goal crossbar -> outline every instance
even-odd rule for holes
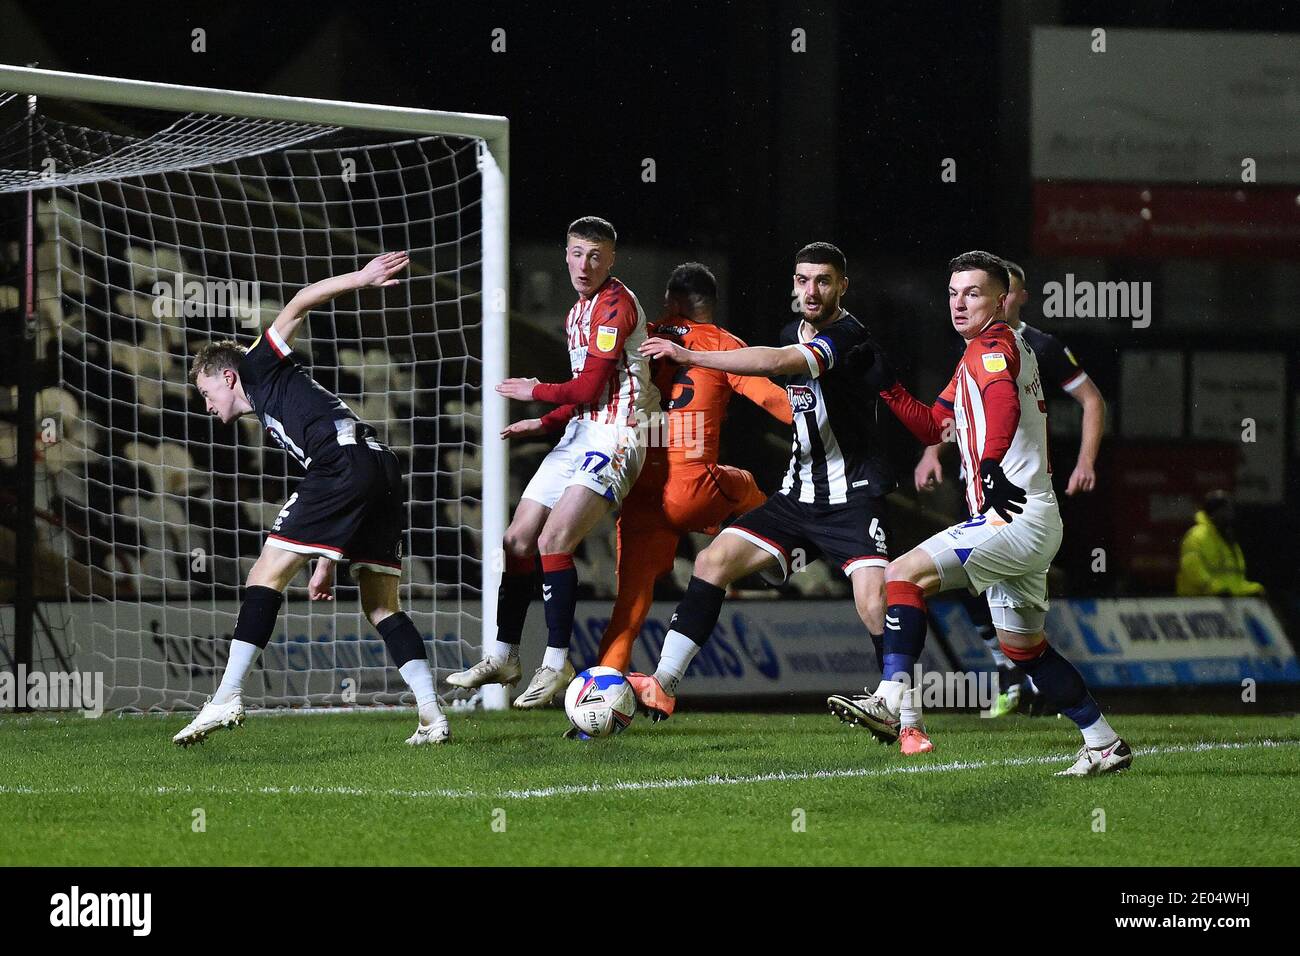
[[[183,112],[197,112],[428,135],[435,134],[475,137],[486,141],[503,170],[508,136],[508,118],[494,115],[432,110],[159,83],[0,64],[0,90],[125,106]]]

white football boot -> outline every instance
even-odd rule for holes
[[[468,689],[478,688],[486,684],[500,684],[510,686],[517,684],[523,672],[517,658],[496,658],[488,656],[466,670],[449,675],[445,680],[451,686]]]
[[[884,697],[871,693],[863,695],[833,695],[827,698],[828,709],[842,721],[866,727],[880,743],[891,744],[899,738],[900,730],[900,714],[891,709],[888,702]]]
[[[520,709],[533,709],[545,706],[553,700],[557,693],[563,693],[575,676],[575,672],[571,664],[566,660],[564,667],[559,671],[545,666],[538,668],[525,691],[514,700],[513,707]]]
[[[1132,765],[1133,754],[1128,744],[1121,738],[1117,738],[1114,742],[1103,748],[1082,747],[1076,756],[1075,763],[1067,769],[1057,772],[1055,776],[1070,776],[1085,777],[1126,770]]]
[[[241,698],[237,696],[225,704],[214,704],[209,697],[196,717],[183,729],[173,737],[173,743],[183,747],[203,742],[210,733],[221,728],[232,728],[240,726],[246,720]]]
[[[430,744],[442,744],[448,742],[451,738],[451,734],[449,722],[446,716],[441,714],[428,724],[421,720],[414,734],[405,741],[408,746],[420,746]]]

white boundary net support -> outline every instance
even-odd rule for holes
[[[505,119],[191,88],[0,66],[0,91],[180,114],[151,135],[129,136],[31,116],[0,135],[0,192],[35,191],[39,242],[35,253],[42,339],[59,370],[59,383],[38,393],[38,422],[57,421],[55,436],[44,433],[37,504],[54,515],[40,546],[66,557],[67,596],[60,628],[81,670],[104,671],[111,709],[166,709],[198,705],[215,684],[237,608],[238,585],[299,474],[279,450],[263,446],[252,418],[225,429],[203,415],[184,374],[195,343],[227,336],[249,342],[298,287],[397,247],[411,251],[413,268],[402,287],[343,298],[310,316],[295,346],[320,382],[348,402],[402,457],[410,478],[410,550],[402,592],[404,605],[423,632],[440,675],[471,661],[494,630],[497,547],[506,523],[506,461],[496,435],[505,424],[505,404],[487,384],[504,379],[508,346],[508,168]],[[276,706],[400,702],[405,688],[352,602],[314,606],[292,589],[278,630],[250,684],[249,703]],[[483,705],[504,707],[504,690],[485,688]]]

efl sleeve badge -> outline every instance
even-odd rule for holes
[[[984,369],[990,373],[996,373],[1006,370],[1007,366],[1006,356],[1000,353],[986,353],[981,356]]]
[[[602,325],[598,327],[596,339],[596,346],[599,351],[604,352],[609,352],[613,350],[617,342],[618,336],[616,327]]]

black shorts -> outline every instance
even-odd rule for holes
[[[318,555],[338,561],[350,561],[353,574],[360,568],[399,576],[407,525],[407,500],[406,483],[396,454],[382,445],[359,444],[340,448],[340,456],[327,462],[314,462],[278,515],[268,535],[268,544],[301,554]]]
[[[800,502],[786,494],[778,493],[768,498],[766,503],[740,517],[721,532],[737,534],[771,554],[781,565],[781,580],[820,557],[841,567],[847,577],[862,566],[884,568],[888,563],[888,527],[886,498],[853,493],[845,504],[813,504]]]

